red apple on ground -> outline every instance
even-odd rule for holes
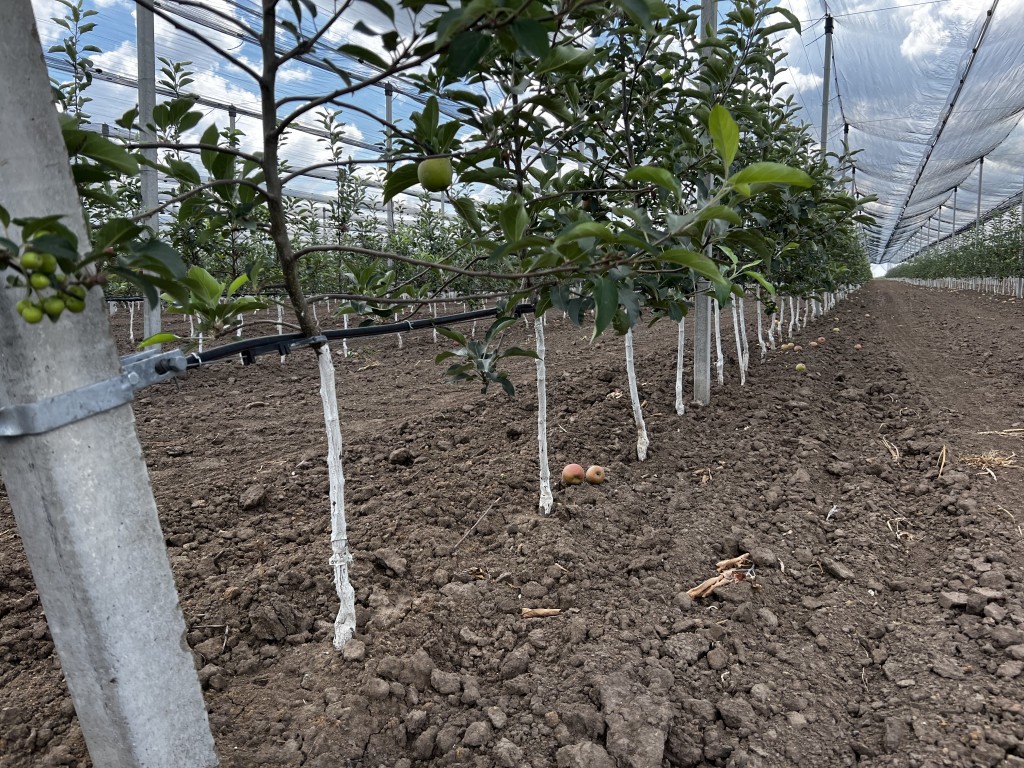
[[[817,340],[818,344],[825,344],[827,340],[825,336],[819,336]]]
[[[584,468],[581,465],[573,463],[566,466],[562,471],[562,480],[565,485],[578,485],[583,483],[585,476]]]
[[[604,467],[594,465],[588,468],[585,475],[586,481],[590,484],[595,485],[603,483],[608,475]]]
[[[862,345],[858,343],[854,345],[854,349],[858,351],[862,349]]]

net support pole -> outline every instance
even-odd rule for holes
[[[832,48],[832,38],[834,26],[834,20],[832,16],[827,14],[825,18],[825,47],[821,127],[821,148],[823,157],[827,154],[828,126],[830,91]]]
[[[392,156],[393,150],[393,105],[394,89],[392,83],[388,82],[384,85],[385,97],[386,140],[387,166],[387,171],[390,176],[393,168]],[[387,224],[390,231],[394,231],[395,224],[394,217],[394,203],[393,198],[387,202],[386,207]]]
[[[153,11],[140,4],[136,7],[137,25],[137,68],[140,138],[143,143],[152,143],[156,138],[149,126],[153,121],[153,112],[156,102],[155,39]],[[154,210],[158,206],[159,191],[158,186],[159,182],[157,168],[143,164],[140,168],[140,190],[142,211]],[[144,316],[144,339],[161,332],[161,311],[159,299],[151,304],[147,298]],[[155,213],[146,218],[142,223],[151,228],[154,233],[159,230],[159,214]],[[154,163],[157,159],[157,149],[153,147],[141,149],[143,157]]]
[[[951,235],[951,239],[950,246],[953,247],[956,230],[957,197],[958,187],[954,187],[953,194],[952,212]]]
[[[976,236],[980,242],[982,239],[982,204],[983,182],[984,156],[979,159],[979,175],[977,201],[976,214]]]
[[[712,314],[711,299],[705,294],[709,286],[708,281],[702,279],[697,282],[694,298],[695,309],[694,332],[693,389],[693,402],[704,406],[710,403],[711,379],[711,330]],[[702,0],[700,21],[702,39],[715,36],[717,29],[717,0]],[[707,56],[707,52],[701,51],[702,59]],[[710,176],[708,176],[707,182],[710,187]]]

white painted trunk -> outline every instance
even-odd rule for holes
[[[645,461],[649,445],[649,440],[640,403],[634,361],[634,346],[632,329],[628,329],[625,339],[626,363],[627,375],[634,418],[637,430],[637,456],[640,461]]]
[[[135,340],[134,326],[135,308],[135,302],[131,301],[127,303],[129,311],[129,335],[130,341],[134,346]]]
[[[740,335],[743,358],[742,366],[745,374],[749,371],[749,366],[750,352],[746,326],[745,321],[745,304],[743,296],[737,297],[738,306]]]
[[[347,340],[343,338],[342,341],[342,347],[343,357],[347,358],[350,354],[348,349]],[[346,331],[349,327],[348,314],[345,314],[342,316],[343,320],[343,327]]]
[[[538,356],[536,361],[537,381],[538,415],[539,481],[540,492],[539,501],[539,507],[542,515],[550,515],[553,507],[553,497],[551,488],[547,441],[546,380],[546,367],[545,358],[546,352],[543,317],[536,317],[534,323],[536,339],[536,352]]]
[[[724,358],[721,334],[721,316],[720,306],[716,298],[713,303],[714,311],[714,320],[713,324],[715,340],[716,354],[716,367],[717,381],[720,386],[724,385]]]
[[[348,572],[351,558],[348,542],[344,498],[344,477],[342,465],[342,440],[336,390],[335,375],[330,348],[326,343],[316,350],[321,387],[320,392],[323,408],[328,447],[327,461],[329,478],[329,491],[331,519],[331,557],[329,562],[333,569],[336,590],[340,604],[334,627],[334,647],[340,651],[353,636],[356,628],[355,599]]]
[[[791,340],[793,337],[794,325],[797,321],[799,305],[799,300],[794,300],[794,297],[789,297],[790,319],[788,329],[788,335]]]
[[[757,332],[760,355],[760,359],[763,361],[767,353],[767,348],[765,340],[764,327],[764,315],[763,306],[760,297],[760,293],[758,292],[755,305],[755,310],[757,322]],[[769,331],[768,329],[769,338],[772,338],[771,333],[771,323],[773,318],[769,317]]]
[[[685,317],[678,322],[677,353],[677,359],[675,389],[676,399],[676,411],[678,415],[683,415],[685,411],[684,388],[684,363],[685,341]]]
[[[731,304],[731,311],[733,323],[734,334],[734,338],[740,375],[740,385],[744,387],[746,379],[744,356],[742,346],[738,316],[736,298]]]

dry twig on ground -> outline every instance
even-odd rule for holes
[[[994,470],[995,469],[1015,468],[1020,469],[1015,463],[1016,453],[1006,454],[996,451],[990,451],[983,454],[964,456],[959,460],[973,469],[980,470],[977,474],[989,474],[993,479],[997,479]]]

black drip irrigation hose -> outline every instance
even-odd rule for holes
[[[220,346],[204,351],[187,355],[188,368],[192,368],[240,355],[244,365],[252,364],[258,356],[270,354],[284,356],[299,348],[328,340],[362,338],[436,327],[496,316],[500,310],[496,307],[432,318],[379,325],[358,326],[353,328],[329,330],[316,337],[307,337],[299,333],[253,338]],[[517,317],[534,312],[534,305],[521,304],[516,306],[512,314]]]

